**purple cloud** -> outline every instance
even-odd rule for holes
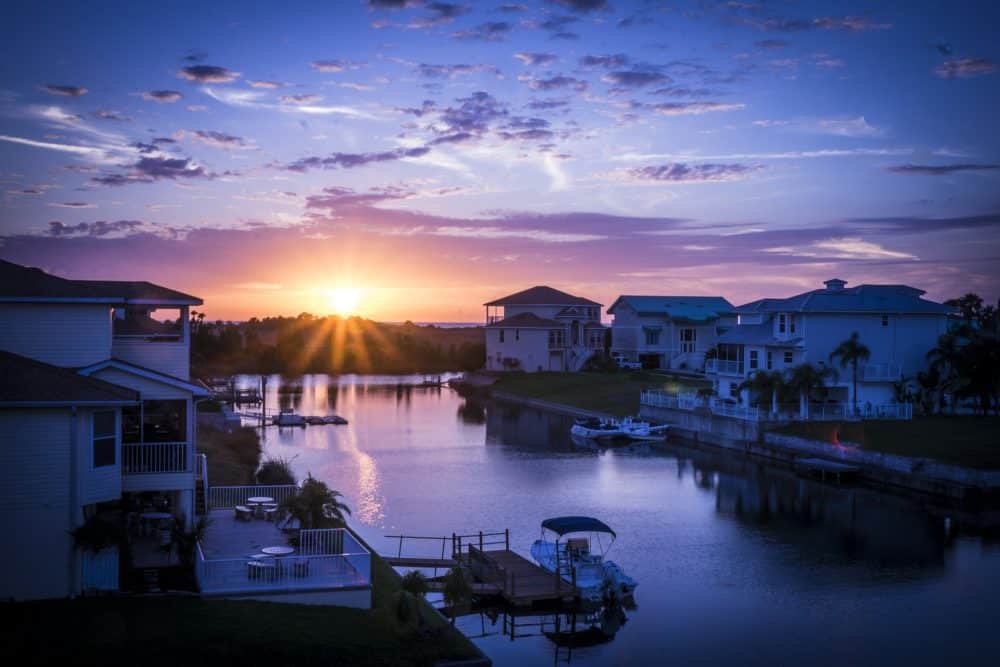
[[[512,25],[507,22],[497,21],[481,23],[473,28],[459,31],[452,34],[452,37],[462,40],[475,40],[496,42],[497,41],[503,41],[506,34],[512,30]]]
[[[178,78],[182,78],[199,83],[227,83],[233,81],[241,76],[241,72],[236,72],[223,67],[208,65],[193,65],[182,68],[177,74]]]
[[[629,169],[625,173],[631,180],[642,181],[685,183],[700,182],[721,182],[741,180],[752,173],[761,169],[761,165],[704,163],[698,164],[672,163],[662,165],[641,167]]]
[[[69,85],[62,85],[46,84],[41,88],[51,94],[55,95],[73,97],[79,97],[87,93],[88,89],[84,87]]]
[[[909,164],[890,166],[885,169],[890,172],[899,174],[922,175],[940,176],[960,172],[968,172],[991,171],[1000,170],[1000,164],[987,164],[961,163],[960,164],[942,165],[921,165]]]
[[[521,61],[525,65],[529,66],[546,65],[553,63],[557,60],[557,56],[551,53],[529,52],[520,52],[514,54],[514,57]]]
[[[962,59],[955,59],[949,60],[934,68],[933,73],[937,76],[944,79],[965,78],[969,78],[991,74],[996,71],[997,67],[996,62],[981,58],[966,58]]]
[[[311,169],[329,169],[340,168],[349,169],[364,166],[370,164],[401,160],[405,158],[414,158],[423,156],[430,152],[430,148],[423,146],[411,148],[399,148],[389,151],[365,153],[348,153],[338,152],[325,157],[313,156],[302,158],[294,162],[278,167],[285,170],[296,172],[305,172]]]
[[[139,96],[146,100],[162,104],[167,103],[172,103],[176,102],[182,98],[182,94],[180,92],[171,90],[155,90],[151,91],[139,93]]]
[[[617,54],[593,55],[585,55],[579,60],[582,66],[591,68],[598,67],[609,69],[621,68],[627,65],[629,61],[628,57],[624,54]]]

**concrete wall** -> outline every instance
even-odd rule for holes
[[[90,304],[0,304],[0,348],[8,351],[55,365],[67,367],[82,367],[111,358],[111,309],[108,305]]]

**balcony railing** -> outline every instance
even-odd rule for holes
[[[786,421],[795,420],[822,421],[864,419],[905,420],[912,419],[913,405],[909,403],[891,403],[879,404],[859,403],[856,410],[852,403],[809,403],[804,417],[798,403],[792,404],[779,404],[773,414],[769,402],[756,406],[746,406],[714,397],[706,399],[690,395],[673,396],[661,391],[647,390],[640,393],[640,405],[693,411],[697,408],[705,409],[716,415],[750,421]]]
[[[208,495],[209,509],[229,509],[239,505],[246,505],[249,497],[272,497],[276,503],[280,503],[296,493],[299,488],[295,485],[250,485],[246,486],[210,486]]]
[[[181,441],[173,442],[139,443],[127,443],[122,445],[122,472],[127,474],[192,472],[193,454],[190,443]]]
[[[708,359],[705,363],[705,374],[743,375],[743,366],[742,362],[735,360]]]
[[[884,362],[882,363],[869,363],[859,368],[859,380],[872,382],[875,381],[898,381],[901,377],[901,370],[898,364],[890,362]]]
[[[285,557],[263,558],[220,558],[206,559],[199,543],[197,550],[196,576],[201,593],[218,595],[253,592],[279,592],[299,590],[334,589],[350,587],[369,586],[371,578],[371,556],[367,549],[356,540],[350,532],[343,529],[300,530],[301,553]]]

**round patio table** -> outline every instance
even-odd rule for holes
[[[295,548],[284,546],[272,546],[268,547],[261,548],[262,553],[273,556],[282,556],[289,555],[295,552]]]
[[[269,503],[273,502],[273,498],[265,496],[256,496],[247,498],[247,502],[255,504]]]

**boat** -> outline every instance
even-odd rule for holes
[[[293,410],[281,410],[273,419],[273,424],[280,426],[306,426],[306,419],[301,415],[296,414]]]
[[[305,422],[310,425],[322,425],[326,424],[325,418],[320,416],[305,416]]]
[[[647,422],[633,420],[630,416],[620,420],[591,418],[577,420],[571,428],[571,435],[594,440],[622,439],[643,440],[659,440],[663,438],[670,425],[653,426]]]
[[[338,415],[331,415],[323,418],[323,423],[328,424],[341,425],[345,425],[349,422],[344,418]]]
[[[543,569],[559,575],[567,582],[574,583],[579,590],[581,599],[591,602],[597,602],[610,598],[622,600],[631,599],[638,583],[623,572],[617,564],[604,558],[616,539],[616,533],[606,524],[596,518],[581,516],[564,516],[546,519],[541,523],[542,533],[541,538],[533,543],[530,550],[531,555]],[[610,535],[610,541],[605,549],[600,536]],[[599,547],[599,552],[591,549],[595,540]]]

